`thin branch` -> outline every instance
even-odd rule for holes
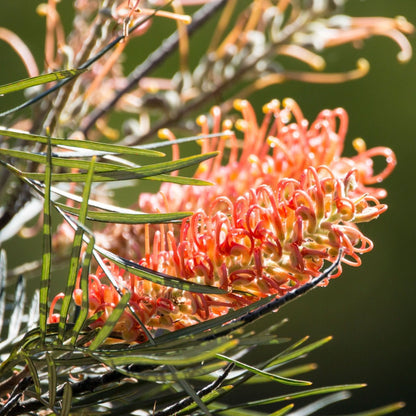
[[[135,68],[128,78],[126,86],[117,92],[112,99],[103,106],[92,112],[84,121],[81,126],[81,131],[86,135],[90,128],[94,125],[96,121],[113,108],[122,96],[134,88],[137,84],[137,82],[158,66],[175,51],[179,43],[179,35],[177,31],[165,39],[158,49],[148,56],[144,62]],[[209,19],[217,10],[224,6],[227,0],[218,0],[207,4],[196,12],[193,16],[191,24],[187,26],[188,36],[192,35],[197,29],[201,28],[203,23]]]

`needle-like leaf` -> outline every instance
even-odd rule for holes
[[[81,247],[83,239],[83,235],[84,231],[82,227],[78,227],[74,235],[72,250],[65,294],[62,304],[59,325],[59,332],[58,341],[63,342],[67,319],[68,319],[68,313],[74,289],[76,277],[77,277]],[[86,180],[83,193],[83,200],[81,204],[78,220],[80,224],[84,224],[86,219],[88,208],[88,203],[94,171],[95,156],[91,161],[90,169],[89,169]]]
[[[51,261],[51,253],[52,249],[51,238],[51,177],[52,170],[51,151],[50,139],[47,138],[47,162],[45,166],[45,185],[44,202],[43,225],[43,243],[42,266],[39,303],[40,320],[41,342],[43,344],[45,340],[48,309],[48,298],[50,283]]]
[[[49,73],[33,77],[20,80],[8,84],[0,85],[0,95],[18,91],[24,89],[35,86],[76,76],[86,71],[83,69],[70,69],[68,70],[62,70]]]
[[[142,156],[155,156],[160,157],[164,156],[164,153],[148,149],[143,149],[137,146],[125,146],[114,144],[97,142],[86,140],[65,139],[57,138],[48,138],[47,136],[32,134],[24,131],[13,129],[8,129],[0,125],[0,135],[7,137],[11,137],[24,140],[47,144],[50,142],[52,146],[65,146],[65,148],[71,148],[72,150],[83,149],[103,151],[107,154],[141,155]]]

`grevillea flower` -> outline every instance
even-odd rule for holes
[[[201,141],[202,152],[219,151],[218,156],[201,164],[193,177],[211,181],[216,186],[208,187],[182,186],[170,183],[163,183],[158,194],[142,193],[139,198],[139,208],[147,212],[159,212],[202,209],[208,212],[216,197],[225,196],[233,203],[251,189],[264,185],[275,188],[278,181],[284,179],[299,180],[307,168],[326,166],[334,177],[343,178],[352,170],[356,183],[349,191],[348,197],[368,194],[378,199],[385,198],[386,190],[367,186],[380,182],[390,174],[396,163],[395,156],[391,149],[380,147],[367,150],[363,139],[356,139],[353,144],[359,154],[351,158],[341,157],[348,125],[348,116],[344,109],[325,110],[320,113],[314,122],[310,124],[304,117],[298,105],[291,99],[285,99],[282,107],[278,100],[272,100],[263,107],[264,117],[262,124],[258,124],[254,110],[247,100],[237,100],[234,107],[242,113],[242,118],[233,122],[229,119],[222,120],[220,108],[214,107],[211,112],[211,130],[208,117],[200,116],[197,120],[203,134],[225,132],[220,138]],[[144,255],[144,227],[140,224],[135,226],[119,224],[109,226],[102,232],[97,235],[98,244],[127,258],[141,259]],[[376,155],[386,158],[386,167],[379,175],[373,172],[373,159]],[[158,133],[163,138],[175,139],[173,133],[166,129]],[[238,139],[235,131],[231,130],[233,126],[243,133],[243,139]],[[174,157],[180,157],[177,147],[174,151]]]
[[[110,226],[96,238],[100,243],[150,269],[197,283],[222,288],[226,293],[218,295],[194,293],[155,284],[108,264],[120,290],[131,292],[130,305],[142,323],[150,329],[164,328],[174,330],[216,317],[270,295],[282,296],[289,291],[304,284],[321,273],[325,261],[335,262],[342,248],[342,262],[354,266],[361,265],[360,254],[370,251],[374,244],[361,232],[356,224],[377,218],[388,207],[377,200],[387,195],[385,190],[367,186],[380,182],[395,166],[395,156],[390,149],[379,147],[367,150],[361,138],[353,142],[358,154],[352,158],[341,157],[348,122],[346,111],[339,109],[322,111],[314,122],[309,124],[294,100],[285,100],[282,107],[276,99],[264,106],[265,117],[259,126],[254,110],[248,102],[240,100],[234,105],[243,115],[238,121],[222,120],[219,108],[212,109],[212,129],[206,116],[198,119],[203,134],[220,133],[219,139],[202,141],[202,152],[218,150],[217,158],[205,162],[198,168],[195,177],[212,181],[214,186],[206,188],[164,183],[159,194],[142,194],[138,203],[143,210],[157,212],[180,210],[193,210],[194,214],[183,221],[180,227],[161,225],[157,228],[126,225]],[[106,282],[101,268],[89,278],[89,315],[102,312],[92,327],[102,326],[120,299],[119,292]],[[140,341],[147,339],[139,322],[127,308],[115,329],[127,341]],[[380,174],[373,173],[373,156],[384,156],[388,164]],[[75,303],[81,304],[81,292],[79,286],[75,292]],[[238,139],[233,126],[243,132],[243,140]],[[163,130],[162,137],[175,138],[171,132]],[[142,237],[144,249],[137,249]],[[334,278],[343,271],[340,265]]]

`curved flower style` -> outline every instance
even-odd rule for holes
[[[280,296],[320,275],[325,260],[334,262],[342,248],[342,262],[355,266],[362,264],[359,255],[372,249],[373,243],[361,233],[356,224],[377,218],[388,207],[377,200],[387,195],[385,190],[366,186],[380,182],[395,166],[395,156],[390,149],[379,147],[367,151],[361,138],[355,141],[357,156],[351,158],[341,157],[347,126],[347,113],[341,109],[322,111],[311,125],[304,118],[300,109],[293,100],[285,100],[282,108],[276,99],[264,106],[265,118],[259,126],[254,111],[249,102],[239,100],[235,105],[244,118],[235,122],[235,127],[245,135],[241,143],[237,138],[229,119],[222,122],[219,108],[212,109],[212,132],[221,134],[217,140],[202,142],[202,152],[218,150],[219,156],[203,163],[196,172],[195,177],[212,181],[215,185],[208,188],[163,184],[159,194],[141,194],[140,208],[151,211],[191,209],[196,212],[177,229],[171,224],[152,231],[149,226],[111,226],[98,236],[99,244],[112,243],[120,254],[132,253],[142,266],[194,282],[221,288],[226,294],[216,295],[199,294],[161,286],[122,271],[110,264],[119,289],[131,293],[130,305],[141,322],[151,329],[163,328],[174,330],[224,314],[231,308],[239,308],[271,294]],[[104,274],[100,268],[89,280],[90,315],[102,311],[101,315],[91,326],[101,326],[118,303],[120,295],[114,287],[103,283]],[[139,322],[127,309],[114,329],[127,341],[144,341],[146,337]],[[371,157],[382,155],[386,158],[387,166],[380,174],[374,174]],[[144,239],[145,250],[134,253],[137,240],[130,244],[129,240],[133,234]],[[209,133],[208,119],[202,116],[198,120],[204,134]],[[81,290],[76,289],[75,303],[81,304]],[[175,137],[168,131],[161,131],[163,137]],[[230,145],[226,159],[226,144]],[[339,267],[335,277],[343,270]]]
[[[351,158],[341,157],[348,125],[348,116],[344,109],[325,110],[320,113],[314,122],[310,124],[304,117],[297,103],[291,99],[285,99],[282,107],[278,100],[273,100],[262,107],[265,116],[261,124],[258,124],[254,110],[247,100],[237,100],[234,107],[242,113],[242,119],[238,119],[234,124],[236,129],[242,131],[244,136],[242,141],[237,139],[235,132],[231,130],[233,123],[228,119],[221,121],[221,110],[217,107],[212,108],[212,129],[207,116],[200,116],[197,121],[201,126],[202,134],[225,132],[220,138],[201,141],[202,152],[219,151],[218,156],[201,164],[194,176],[199,179],[209,180],[216,185],[211,187],[182,186],[170,183],[163,183],[158,194],[141,193],[139,200],[139,208],[147,212],[158,212],[201,209],[208,210],[216,197],[225,196],[234,202],[252,188],[265,185],[275,188],[278,181],[287,178],[299,180],[305,169],[312,167],[327,166],[335,178],[344,178],[350,171],[355,170],[356,185],[349,190],[348,196],[360,196],[366,193],[378,199],[384,198],[387,194],[385,190],[367,186],[380,182],[390,174],[396,163],[395,156],[391,149],[380,147],[367,150],[363,139],[356,139],[353,143],[359,155]],[[140,225],[134,226],[118,224],[111,225],[97,235],[98,244],[127,258],[140,259],[144,254],[144,228]],[[373,170],[373,159],[376,155],[385,157],[387,165],[381,173],[375,174]],[[164,138],[175,139],[173,133],[165,129],[158,133]],[[179,152],[177,148],[174,152],[174,157],[178,157]]]

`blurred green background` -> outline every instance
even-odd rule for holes
[[[319,414],[350,413],[401,400],[408,404],[397,415],[416,415],[416,336],[415,332],[416,306],[415,240],[416,234],[415,210],[416,202],[416,56],[406,65],[396,61],[397,46],[385,38],[375,38],[365,42],[361,49],[355,49],[350,46],[328,50],[325,54],[329,71],[354,68],[357,58],[365,57],[371,62],[371,71],[364,79],[337,85],[315,85],[290,82],[258,92],[252,101],[261,104],[272,98],[292,97],[299,102],[307,118],[313,119],[321,109],[342,106],[349,112],[350,124],[345,153],[352,153],[351,141],[356,137],[363,137],[369,147],[380,145],[391,147],[397,153],[398,165],[393,174],[384,184],[389,193],[386,201],[390,209],[377,221],[363,226],[363,230],[375,243],[375,250],[363,256],[363,265],[356,269],[345,266],[343,276],[324,289],[318,289],[274,314],[270,319],[289,318],[289,322],[281,330],[280,334],[296,340],[308,334],[314,340],[333,334],[334,340],[311,355],[310,359],[319,364],[319,369],[305,377],[313,381],[315,387],[332,384],[363,382],[368,383],[367,388],[353,392],[352,398],[326,409]],[[41,67],[43,57],[44,21],[33,11],[40,2],[32,0],[2,0],[0,7],[0,25],[15,30],[30,47]],[[403,16],[416,25],[416,0],[350,0],[345,11],[354,16]],[[0,42],[0,85],[26,76],[22,64],[6,44]],[[17,265],[23,249],[34,259],[40,254],[33,247],[20,240],[6,244],[11,251],[10,266]],[[21,102],[23,98],[18,95],[1,98],[0,110]],[[127,65],[135,65],[149,49],[147,44],[145,50],[139,49],[136,56],[128,57]],[[69,30],[72,2],[63,0],[61,7],[68,19],[66,23]],[[273,394],[280,394],[280,385],[273,385]],[[411,42],[416,50],[416,36],[411,36]]]

